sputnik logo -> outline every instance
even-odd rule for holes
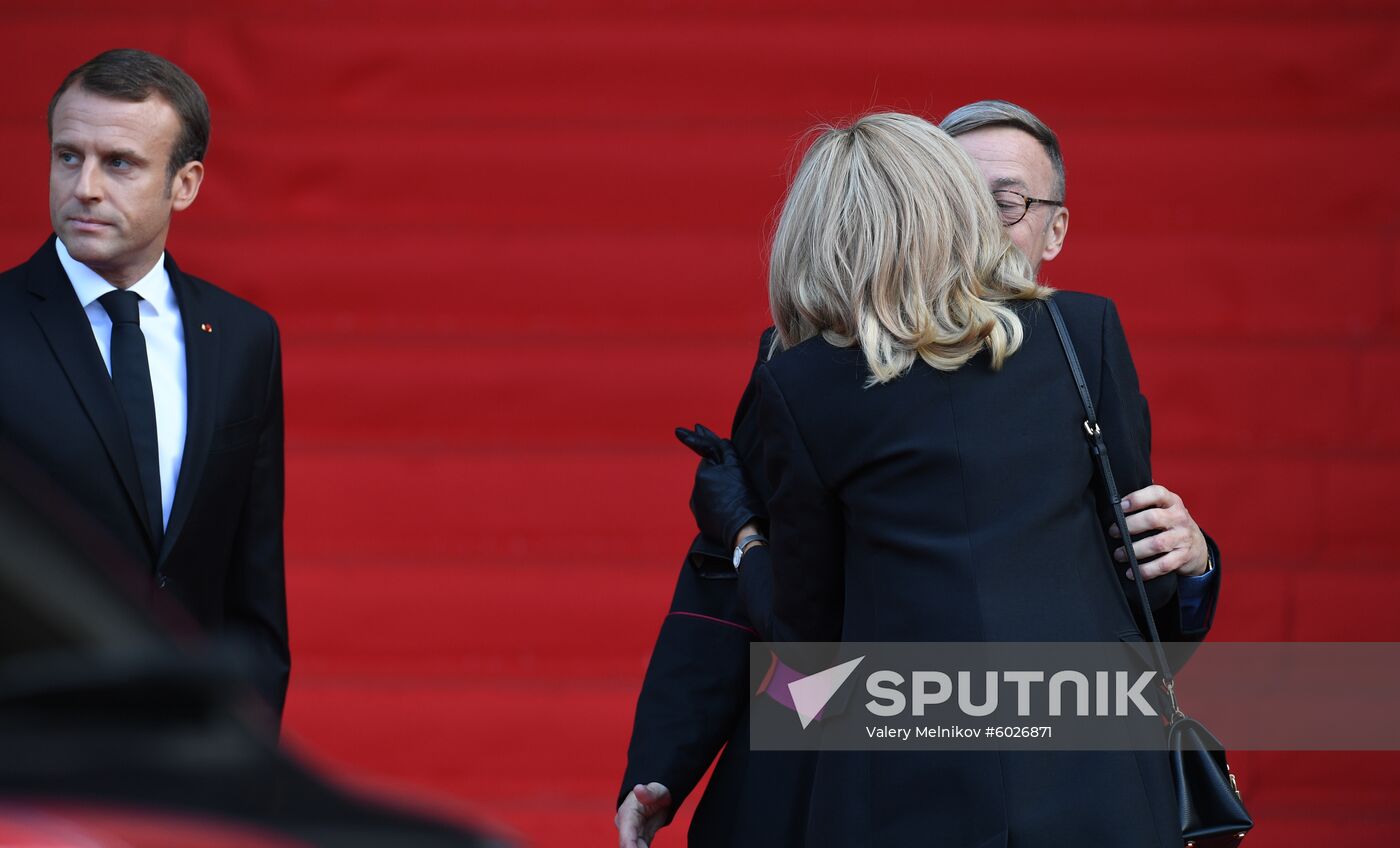
[[[813,721],[863,660],[865,655],[789,683],[788,689],[804,730]]]

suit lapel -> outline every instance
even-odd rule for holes
[[[39,296],[31,312],[92,423],[137,514],[144,518],[141,523],[144,537],[154,553],[155,547],[140,485],[139,473],[126,422],[113,384],[93,335],[92,327],[59,261],[52,236],[31,260],[28,284],[31,293]]]
[[[203,327],[217,328],[215,317],[193,283],[183,275],[167,252],[166,266],[180,309],[184,338],[186,364],[187,432],[174,499],[158,562],[162,565],[173,548],[188,517],[201,481],[210,447],[217,410],[217,379],[219,360],[218,332],[206,332]]]

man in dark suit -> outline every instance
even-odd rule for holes
[[[114,50],[101,54],[68,75],[50,102],[50,214],[54,233],[27,262],[0,275],[0,437],[32,459],[132,556],[149,568],[146,591],[153,607],[176,601],[199,626],[245,661],[251,680],[276,716],[281,714],[290,670],[283,567],[283,409],[278,326],[266,312],[198,278],[185,274],[164,250],[172,215],[192,205],[202,182],[209,131],[208,105],[196,82],[168,60],[139,50]]]
[[[753,497],[717,490],[705,498],[703,461],[692,506],[712,524],[711,533],[697,536],[679,574],[670,612],[663,622],[639,698],[616,819],[624,848],[653,836],[672,816],[715,758],[720,757],[691,825],[691,845],[801,845],[805,817],[805,792],[812,759],[790,752],[749,752],[748,642],[769,636],[771,576],[764,562],[734,569],[734,546],[758,528],[746,520],[762,513],[760,505],[770,494],[766,479],[751,479]],[[979,101],[951,112],[940,125],[974,158],[1004,211],[1007,233],[1035,268],[1059,255],[1069,226],[1063,159],[1055,133],[1029,111],[1005,101]],[[1203,639],[1210,626],[1219,589],[1219,551],[1193,520],[1180,496],[1161,485],[1150,485],[1126,495],[1131,532],[1147,534],[1134,543],[1148,580],[1185,568],[1179,587],[1170,605],[1171,621],[1158,621],[1164,639]],[[736,411],[731,431],[738,453],[749,459],[757,441],[751,380]],[[771,329],[761,339],[755,369],[768,357]],[[774,710],[776,704],[760,699],[753,708]],[[710,447],[716,460],[723,449],[716,437]],[[1158,581],[1157,595],[1167,588],[1168,581]]]

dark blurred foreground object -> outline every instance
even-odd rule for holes
[[[247,846],[378,846],[484,848],[511,844],[465,825],[395,807],[326,782],[279,747],[263,702],[251,691],[235,660],[199,644],[192,628],[154,621],[138,596],[148,582],[124,573],[125,565],[99,535],[63,505],[41,476],[0,445],[0,753],[0,843],[49,848],[149,848]]]

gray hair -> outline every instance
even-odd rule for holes
[[[1057,136],[1047,125],[1027,109],[1005,100],[983,100],[960,107],[949,113],[939,125],[942,130],[954,137],[986,127],[1004,126],[1020,130],[1028,134],[1040,144],[1050,160],[1055,178],[1053,189],[1057,196],[1048,199],[1065,200],[1066,182],[1064,162]]]

